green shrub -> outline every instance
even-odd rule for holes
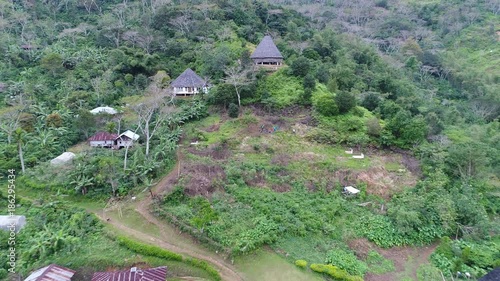
[[[327,116],[334,116],[338,114],[339,113],[339,109],[336,102],[335,103],[335,98],[334,94],[328,93],[321,93],[314,96],[313,95],[312,102],[313,106],[316,111],[322,115]]]
[[[229,106],[229,108],[228,113],[229,117],[233,118],[237,118],[239,114],[239,109],[238,105],[237,105],[233,103],[232,102]]]
[[[197,259],[191,258],[187,258],[183,261],[186,263],[198,268],[204,269],[215,281],[220,281],[221,279],[221,277],[219,273],[205,261]]]
[[[148,256],[152,256],[168,260],[181,261],[183,260],[183,257],[180,255],[163,249],[158,247],[145,244],[137,242],[128,238],[121,236],[117,236],[117,240],[120,245],[125,247],[134,252]]]
[[[307,266],[307,261],[303,260],[296,260],[295,263],[295,265],[301,268],[306,268]]]
[[[350,274],[362,276],[365,274],[368,269],[367,264],[357,259],[355,255],[351,252],[340,249],[334,249],[327,253],[326,263],[334,265],[340,268],[349,272]]]
[[[362,277],[350,275],[348,272],[337,267],[332,265],[316,264],[311,264],[310,268],[314,271],[319,273],[323,273],[328,275],[338,280],[351,281],[363,281]]]
[[[167,260],[179,261],[204,270],[216,281],[220,281],[221,277],[219,273],[211,266],[205,261],[197,259],[191,258],[183,258],[181,255],[158,247],[140,243],[126,237],[121,236],[117,236],[116,239],[120,245],[125,247],[130,250],[143,255],[156,257],[161,258]]]

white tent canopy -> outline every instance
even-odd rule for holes
[[[96,114],[103,113],[110,114],[112,115],[118,113],[116,112],[118,111],[111,107],[106,106],[104,107],[98,107],[90,111],[92,114]]]
[[[75,156],[75,154],[71,152],[64,152],[64,153],[55,158],[50,161],[51,165],[58,165],[67,163],[72,161],[72,160]]]

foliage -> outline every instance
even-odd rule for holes
[[[121,236],[117,236],[116,238],[119,244],[135,252],[145,255],[158,257],[167,260],[172,260],[181,261],[184,259],[181,255],[165,250],[156,246],[147,245],[142,243],[140,243],[126,237]]]
[[[338,280],[353,281],[359,281],[363,280],[362,277],[358,276],[351,275],[344,270],[338,268],[338,267],[332,265],[326,264],[328,265],[320,264],[311,264],[310,266],[311,270],[312,270],[319,273],[323,273]]]
[[[119,244],[129,249],[134,252],[144,255],[157,257],[162,259],[167,260],[181,261],[192,266],[205,270],[214,280],[221,280],[220,274],[211,266],[205,261],[193,258],[185,258],[181,255],[161,248],[156,246],[153,246],[138,242],[129,238],[122,236],[116,236],[115,238]]]
[[[335,249],[331,250],[327,253],[327,257],[325,263],[327,264],[331,264],[340,268],[348,272],[353,275],[364,276],[364,275],[368,269],[367,264],[357,259],[353,252],[340,249]]]
[[[356,106],[356,100],[353,94],[348,92],[340,91],[335,96],[335,101],[338,107],[339,111],[339,113],[344,114],[348,112],[353,108]]]
[[[335,95],[334,95],[330,93],[322,93],[324,94],[315,95],[312,100],[313,107],[314,107],[316,111],[325,116],[334,116],[338,114],[339,113],[339,109],[337,104],[335,100]]]
[[[308,263],[306,262],[308,261],[302,260],[296,260],[295,263],[295,265],[301,268],[307,268]]]
[[[374,250],[370,250],[367,255],[366,259],[366,263],[368,267],[368,271],[377,274],[382,274],[393,271],[395,270],[395,266],[393,261],[385,258],[380,254]]]
[[[447,237],[443,237],[439,245],[431,256],[432,263],[443,272],[447,274],[451,272],[469,272],[474,276],[481,276],[497,266],[500,262],[500,257],[498,253],[500,249],[498,245],[492,241],[477,242],[464,240],[452,240]]]
[[[233,103],[231,103],[230,105],[229,103],[229,108],[228,113],[229,117],[236,118],[239,116],[239,109],[238,105],[237,105]]]

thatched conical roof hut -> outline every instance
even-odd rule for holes
[[[253,61],[255,65],[269,66],[278,67],[282,65],[283,61],[283,57],[270,36],[264,36],[264,37],[250,57]]]

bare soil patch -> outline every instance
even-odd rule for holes
[[[193,164],[182,167],[182,172],[186,181],[184,191],[187,195],[192,196],[200,195],[208,197],[213,193],[221,188],[221,183],[225,180],[226,176],[224,171],[222,167],[218,165],[211,165]]]

